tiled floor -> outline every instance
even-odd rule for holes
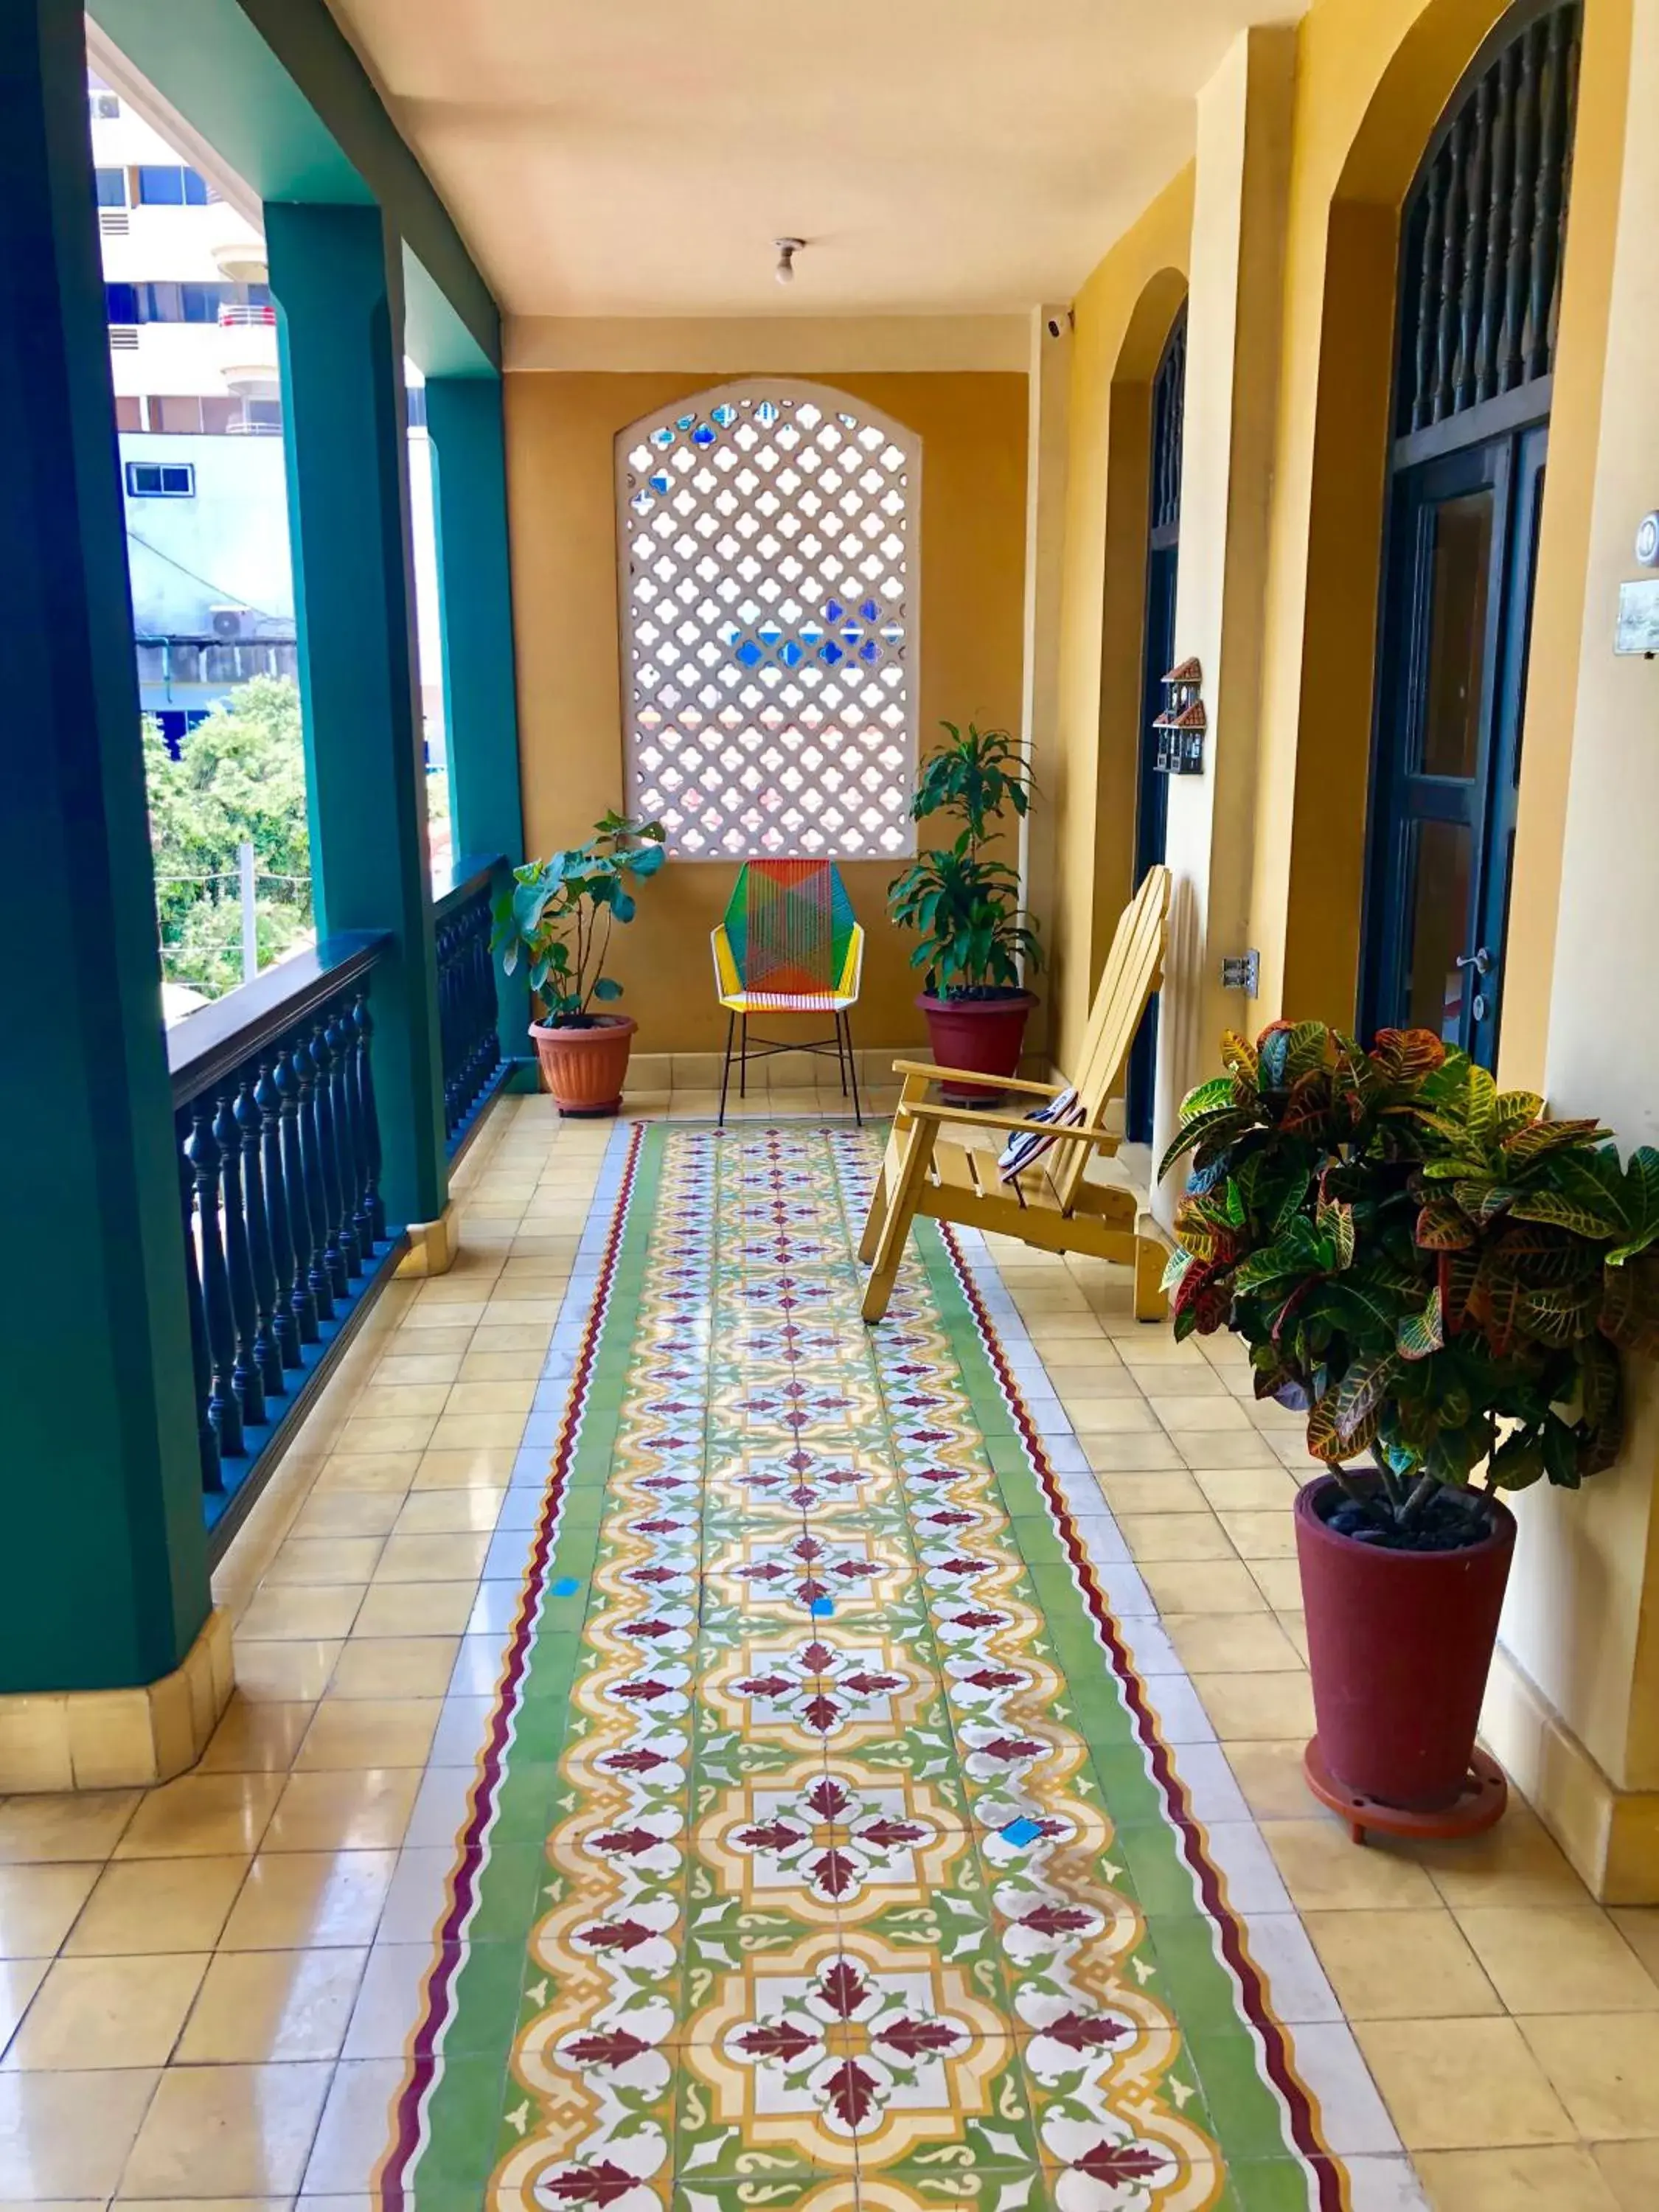
[[[463,1168],[464,1255],[451,1276],[389,1291],[231,1553],[220,1595],[237,1613],[238,1696],[199,1771],[156,1791],[0,1803],[0,2206],[288,2206],[363,2212],[433,1954],[431,1941],[492,1699],[566,1386],[542,1381],[562,1337],[574,1343],[598,1268],[608,1207],[592,1206],[613,1133],[557,1121],[532,1098],[498,1107]],[[1185,1348],[1129,1319],[1121,1276],[1003,1246],[982,1276],[1024,1395],[1100,1569],[1177,1766],[1187,1776],[1310,2085],[1347,2124],[1356,2212],[1401,2212],[1417,2201],[1341,2027],[1344,2016],[1437,2212],[1651,2212],[1659,2189],[1659,1911],[1601,1911],[1523,1805],[1474,1844],[1357,1850],[1305,1795],[1298,1760],[1310,1719],[1289,1511],[1300,1454],[1293,1422],[1249,1401],[1243,1364],[1225,1339]],[[747,1101],[742,1121],[812,1111],[817,1094],[797,1089]],[[706,1115],[715,1102],[702,1093],[636,1103],[668,1117]]]

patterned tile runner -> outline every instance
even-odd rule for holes
[[[970,1277],[949,1238],[924,1224],[883,1328],[862,1327],[854,1248],[878,1152],[872,1137],[803,1125],[727,1132],[667,1124],[635,1133],[432,1972],[380,2201],[426,2212],[737,2212],[739,2205],[793,2212],[1040,2212],[1339,2211],[1346,2197],[1247,1951]]]

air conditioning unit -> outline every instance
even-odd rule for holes
[[[131,234],[130,215],[126,210],[105,208],[99,210],[100,233],[106,236],[125,236]]]
[[[252,634],[252,610],[240,606],[220,605],[210,608],[210,623],[214,637],[220,642],[234,642]]]

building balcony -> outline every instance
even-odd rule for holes
[[[254,399],[275,399],[280,393],[275,308],[270,306],[228,305],[219,310],[220,370],[227,390],[236,397]]]
[[[204,223],[209,229],[207,247],[221,276],[228,281],[248,283],[264,283],[268,272],[264,240],[230,204],[223,200],[214,202]]]

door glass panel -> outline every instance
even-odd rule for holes
[[[1470,908],[1471,831],[1467,824],[1425,819],[1414,824],[1415,861],[1406,961],[1407,1025],[1431,1030],[1449,1043],[1462,1042],[1464,996],[1477,988],[1473,970],[1458,969],[1456,957],[1466,951]]]
[[[1493,494],[1484,488],[1441,503],[1435,510],[1420,760],[1422,774],[1465,779],[1474,775],[1479,759],[1482,702],[1482,672],[1493,520]]]

